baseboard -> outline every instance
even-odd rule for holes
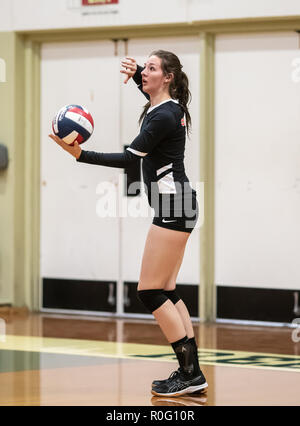
[[[137,283],[125,281],[124,284],[124,312],[134,314],[149,314],[149,313],[138,299],[136,295]],[[190,284],[177,284],[176,287],[177,292],[182,299],[185,303],[189,311],[191,317],[199,318],[198,299],[198,286]]]
[[[273,323],[290,323],[296,318],[300,318],[300,309],[298,301],[300,302],[300,291],[294,290],[258,288],[223,286],[217,286],[217,319],[239,320],[246,321],[255,321]]]
[[[81,280],[63,279],[43,278],[42,281],[43,294],[42,299],[42,308],[81,311],[104,312],[116,312],[116,281],[97,281]]]
[[[46,309],[64,311],[100,313],[116,313],[116,293],[117,285],[116,281],[96,281],[46,278],[42,278],[42,303],[41,310]],[[137,282],[130,282],[126,281],[124,284],[124,314],[132,314],[151,315],[137,298]],[[191,317],[199,318],[198,303],[198,286],[189,284],[177,284],[177,292],[185,303],[190,313]]]

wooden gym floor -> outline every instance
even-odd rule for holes
[[[152,380],[166,378],[177,366],[174,356],[155,321],[128,320],[46,314],[0,312],[0,405],[88,405],[111,406],[188,406],[205,405],[209,406],[232,405],[300,405],[300,343],[294,343],[292,339],[293,328],[246,326],[223,324],[195,324],[195,331],[199,346],[199,361],[209,385],[207,392],[199,396],[187,396],[179,398],[154,398],[150,391]]]

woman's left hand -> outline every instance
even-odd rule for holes
[[[125,79],[124,84],[128,84],[127,83],[131,77],[132,78],[135,74],[137,70],[137,64],[135,59],[130,57],[126,57],[125,60],[124,59],[121,63],[121,65],[126,69],[120,70],[120,73],[126,74],[126,78]]]
[[[78,160],[80,156],[82,151],[77,141],[75,141],[73,146],[70,145],[64,142],[62,139],[55,135],[51,134],[48,136],[53,140],[59,145],[66,151]]]

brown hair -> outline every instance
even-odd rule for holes
[[[172,99],[177,99],[181,107],[185,114],[186,119],[187,133],[189,135],[191,124],[191,118],[189,113],[188,106],[191,100],[191,93],[189,89],[189,81],[187,76],[182,70],[182,66],[178,57],[174,53],[167,51],[162,50],[158,50],[153,52],[148,56],[158,56],[161,60],[161,67],[164,75],[166,76],[173,72],[174,77],[171,82],[169,86],[169,92]],[[151,105],[150,101],[144,106],[144,110],[139,119],[139,125],[141,123]]]

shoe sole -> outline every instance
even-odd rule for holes
[[[201,394],[207,389],[205,387],[204,389],[196,390],[198,391],[188,392],[191,394],[196,394],[194,395]],[[156,385],[152,385],[152,390],[156,390],[154,389],[158,386]]]
[[[151,391],[153,395],[158,396],[163,396],[174,397],[181,396],[185,394],[191,394],[202,393],[208,386],[209,385],[205,382],[204,384],[195,386],[191,386],[183,390],[177,392],[171,393],[164,393],[156,392],[153,388]]]
[[[196,394],[194,395],[201,394],[207,389],[203,388],[205,389],[201,389],[196,391],[190,392],[190,394]],[[156,390],[154,389],[159,385],[152,384],[152,390]],[[208,387],[207,383],[205,384],[207,385],[206,388]]]

